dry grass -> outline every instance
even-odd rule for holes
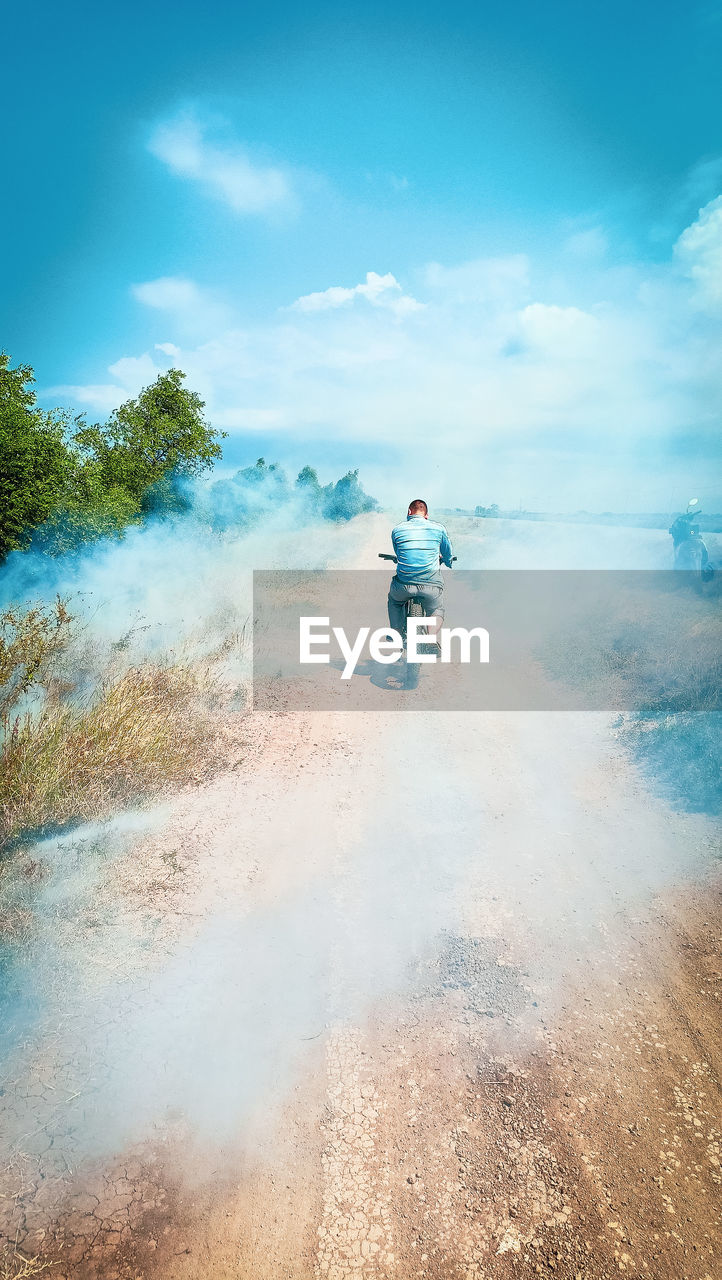
[[[4,746],[0,762],[0,848],[22,831],[75,820],[104,817],[137,798],[192,779],[207,760],[212,734],[210,715],[204,710],[203,695],[208,693],[208,675],[188,666],[145,665],[128,671],[102,686],[89,706],[79,708],[49,699],[38,715],[19,717],[11,724],[6,718]]]
[[[10,1256],[0,1262],[0,1280],[27,1280],[56,1265],[54,1262],[42,1260],[39,1256],[27,1258],[15,1251]]]
[[[45,688],[53,673],[59,657],[68,646],[72,619],[65,604],[59,597],[52,606],[40,606],[27,610],[12,608],[0,614],[0,715],[6,716],[35,684]]]

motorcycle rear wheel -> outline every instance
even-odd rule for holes
[[[417,662],[409,662],[406,656],[405,688],[412,689],[417,687],[420,673],[420,664]],[[410,601],[407,607],[407,617],[424,617],[424,612],[420,603],[416,601]]]

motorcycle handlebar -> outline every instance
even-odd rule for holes
[[[395,555],[383,553],[379,553],[379,558],[396,563],[398,563],[398,559]],[[457,556],[451,556],[452,563],[457,560]],[[439,557],[439,562],[443,563],[442,557]]]

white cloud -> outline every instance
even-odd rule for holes
[[[82,409],[88,409],[106,416],[126,398],[118,384],[63,384],[46,388],[42,393],[43,398],[62,403],[71,402]]]
[[[426,286],[438,294],[458,303],[485,303],[495,305],[516,305],[528,297],[530,285],[530,262],[526,254],[515,254],[499,257],[481,258],[449,267],[433,262],[427,265],[424,276]]]
[[[722,302],[722,196],[718,196],[702,208],[697,219],[680,236],[675,247],[675,253],[685,272],[695,284],[697,300],[704,307],[717,308]]]
[[[722,202],[716,200],[680,238],[674,255],[667,263],[645,264],[574,253],[563,240],[556,254],[531,260],[524,253],[457,264],[432,264],[418,270],[420,301],[404,292],[395,275],[369,272],[362,284],[312,292],[258,325],[242,329],[226,322],[197,339],[169,342],[161,331],[155,351],[121,359],[111,369],[117,388],[103,384],[70,389],[78,403],[109,408],[151,381],[164,361],[180,366],[206,403],[210,419],[228,431],[277,430],[289,438],[359,442],[359,462],[377,445],[380,460],[397,451],[399,478],[433,476],[449,506],[480,500],[607,509],[630,502],[638,508],[665,510],[677,489],[693,491],[710,471],[708,440],[722,410],[717,324],[699,309],[699,294],[714,298]],[[136,294],[164,323],[199,304],[193,283],[174,277],[144,283]],[[419,312],[420,324],[395,324],[404,307]],[[701,443],[686,461],[684,441],[695,435]],[[317,443],[314,461],[323,464],[323,443]],[[617,491],[626,474],[629,491]],[[701,478],[693,469],[705,459]]]
[[[564,307],[534,303],[524,308],[517,317],[519,338],[523,345],[537,352],[563,359],[570,356],[577,357],[590,354],[599,335],[599,324],[594,316],[576,307]]]
[[[167,361],[160,367],[148,352],[138,357],[126,356],[110,365],[107,371],[115,380],[114,384],[64,385],[48,388],[43,394],[47,397],[64,402],[71,401],[85,408],[104,415],[108,414],[126,400],[136,396],[143,387],[154,381],[167,365]],[[159,350],[161,344],[156,344]]]
[[[231,406],[214,414],[214,424],[221,429],[228,427],[234,430],[259,430],[278,429],[289,425],[286,415],[276,409],[252,409],[240,406]]]
[[[200,291],[193,281],[175,277],[163,277],[155,280],[133,285],[131,290],[136,299],[153,308],[173,311],[184,310],[197,304],[200,297]]]
[[[201,345],[185,347],[177,360],[219,424],[230,430],[259,425],[303,432],[310,427],[364,439],[394,440],[399,445],[443,440],[446,448],[483,448],[482,441],[548,428],[570,431],[575,437],[612,430],[610,423],[639,431],[671,428],[679,408],[675,384],[689,375],[684,359],[672,374],[663,316],[650,315],[631,297],[626,311],[601,304],[594,314],[582,308],[538,301],[518,306],[519,294],[529,291],[527,261],[471,272],[476,287],[485,279],[484,299],[476,304],[450,302],[446,292],[439,304],[427,303],[421,329],[389,324],[383,299],[404,300],[395,277],[370,274],[361,287],[326,290],[299,300],[292,311],[303,313],[303,322],[283,320],[247,330],[227,329]],[[458,291],[461,268],[434,268],[434,279]],[[353,305],[359,298],[369,305]]]
[[[179,176],[199,182],[209,194],[229,205],[235,212],[243,214],[262,214],[292,203],[292,189],[289,176],[280,168],[254,163],[243,148],[236,143],[223,145],[209,141],[201,124],[191,115],[184,115],[156,127],[148,143],[149,150]]]
[[[148,352],[138,357],[124,357],[108,367],[108,371],[130,394],[134,394],[144,386],[155,379],[160,370]]]
[[[293,310],[310,313],[335,309],[346,306],[358,298],[363,298],[373,306],[387,309],[399,318],[423,309],[423,305],[409,295],[403,293],[401,285],[390,272],[382,276],[375,272],[371,271],[367,273],[365,281],[353,287],[332,286],[323,291],[313,293],[300,297],[292,306]]]
[[[606,253],[608,248],[608,239],[602,228],[595,226],[576,232],[569,236],[564,245],[565,250],[576,257],[590,259],[603,257]]]
[[[181,277],[161,277],[154,280],[131,285],[131,294],[144,305],[166,313],[188,336],[192,334],[199,338],[229,324],[231,319],[231,310],[210,291],[202,289],[192,280]],[[155,344],[161,349],[161,344]]]

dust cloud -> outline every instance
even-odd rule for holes
[[[460,933],[490,940],[501,960],[520,974],[531,1036],[540,999],[549,1011],[577,981],[604,938],[610,964],[624,941],[623,922],[675,876],[697,874],[711,856],[712,832],[704,816],[683,817],[651,801],[637,774],[621,764],[608,717],[594,715],[436,713],[407,717],[374,712],[339,731],[321,717],[297,716],[296,733],[345,743],[341,757],[310,751],[308,768],[262,763],[184,799],[180,817],[161,807],[60,834],[22,849],[9,902],[22,926],[2,957],[7,978],[5,1080],[30,1080],[28,1091],[7,1091],[5,1129],[12,1152],[37,1150],[37,1133],[70,1168],[180,1127],[189,1141],[214,1148],[248,1142],[284,1096],[328,1026],[361,1019],[376,1002],[401,991],[421,992],[446,938]],[[368,514],[342,526],[299,524],[294,510],[272,512],[241,537],[203,537],[192,523],[137,530],[77,561],[44,568],[33,590],[75,592],[98,653],[135,626],[132,652],[203,652],[249,619],[251,567],[371,566],[388,533],[389,516]],[[654,531],[480,525],[461,519],[448,521],[463,567],[651,567],[665,558],[667,536]],[[143,880],[145,865],[181,867],[176,911],[187,923],[171,928]],[[139,862],[135,897],[121,897],[134,859]]]

